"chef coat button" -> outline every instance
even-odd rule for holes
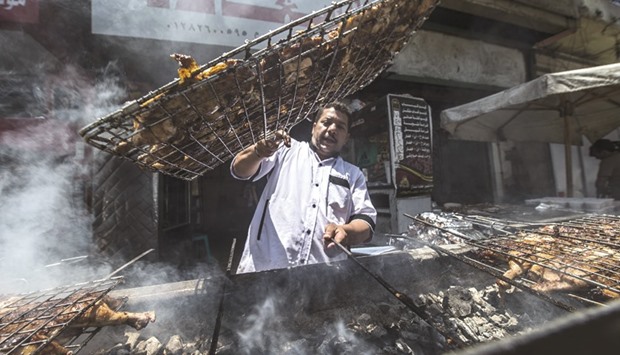
[[[315,186],[318,187],[320,185],[317,183],[315,183]]]
[[[312,207],[315,208],[316,208],[316,204],[313,204]]]
[[[319,163],[319,167],[322,167],[324,165],[321,163]]]
[[[311,230],[308,230],[307,229],[306,234],[310,234],[311,232]]]

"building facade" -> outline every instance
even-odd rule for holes
[[[545,73],[617,62],[620,9],[616,1],[594,0],[443,0],[390,66],[377,80],[354,96],[361,102],[369,104],[388,94],[407,94],[424,99],[431,107],[433,122],[434,188],[431,199],[440,205],[446,203],[520,202],[526,197],[555,195],[563,190],[556,176],[554,148],[546,144],[512,144],[500,145],[452,140],[439,126],[439,113],[444,109],[469,102],[521,83]],[[242,36],[256,36],[242,26],[257,20],[252,9],[260,8],[274,24],[284,23],[309,11],[317,2],[305,1],[271,2],[197,1],[42,1],[18,1],[19,6],[5,5],[0,14],[0,73],[0,116],[17,118],[39,116],[87,124],[115,109],[120,103],[138,98],[174,79],[177,64],[168,58],[171,53],[188,53],[204,64],[243,42]],[[261,185],[251,185],[231,180],[226,165],[190,183],[145,171],[103,153],[95,153],[89,173],[92,183],[85,196],[93,219],[93,234],[99,248],[104,254],[128,259],[152,247],[158,249],[160,258],[178,260],[205,240],[199,237],[207,234],[213,250],[221,249],[224,255],[230,238],[243,238]],[[245,11],[235,19],[229,29],[216,32],[215,25],[197,24],[195,19],[214,18],[233,8]],[[291,133],[305,139],[307,128],[302,125]]]

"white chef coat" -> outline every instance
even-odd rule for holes
[[[255,181],[267,175],[268,180],[260,199],[250,225],[246,242],[237,273],[243,273],[290,267],[314,263],[334,261],[346,259],[346,254],[341,253],[333,257],[327,256],[324,251],[323,236],[327,223],[345,224],[354,219],[361,219],[368,223],[373,231],[376,221],[376,211],[371,202],[367,190],[365,177],[359,168],[338,157],[321,160],[307,142],[300,142],[292,139],[290,148],[283,145],[270,157],[263,160],[259,169],[253,178]],[[238,179],[242,179],[235,175],[231,165],[231,174]]]

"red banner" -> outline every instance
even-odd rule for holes
[[[39,17],[39,0],[0,0],[0,21],[23,23],[38,23]]]

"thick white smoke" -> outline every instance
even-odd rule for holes
[[[95,255],[90,231],[91,217],[86,209],[84,191],[88,166],[84,159],[84,145],[78,135],[79,128],[105,112],[117,107],[119,99],[125,95],[117,76],[106,73],[111,67],[105,69],[101,80],[89,81],[73,67],[68,66],[52,77],[43,71],[37,77],[40,81],[25,86],[31,88],[32,105],[23,112],[16,112],[17,118],[2,118],[9,128],[0,132],[0,252],[0,293],[24,292],[51,287],[68,282],[80,282],[104,274],[110,266],[100,268],[101,262],[93,259]],[[53,109],[43,117],[23,117],[29,112],[39,112],[43,104],[49,104],[50,97],[38,94],[43,92],[53,95]]]

